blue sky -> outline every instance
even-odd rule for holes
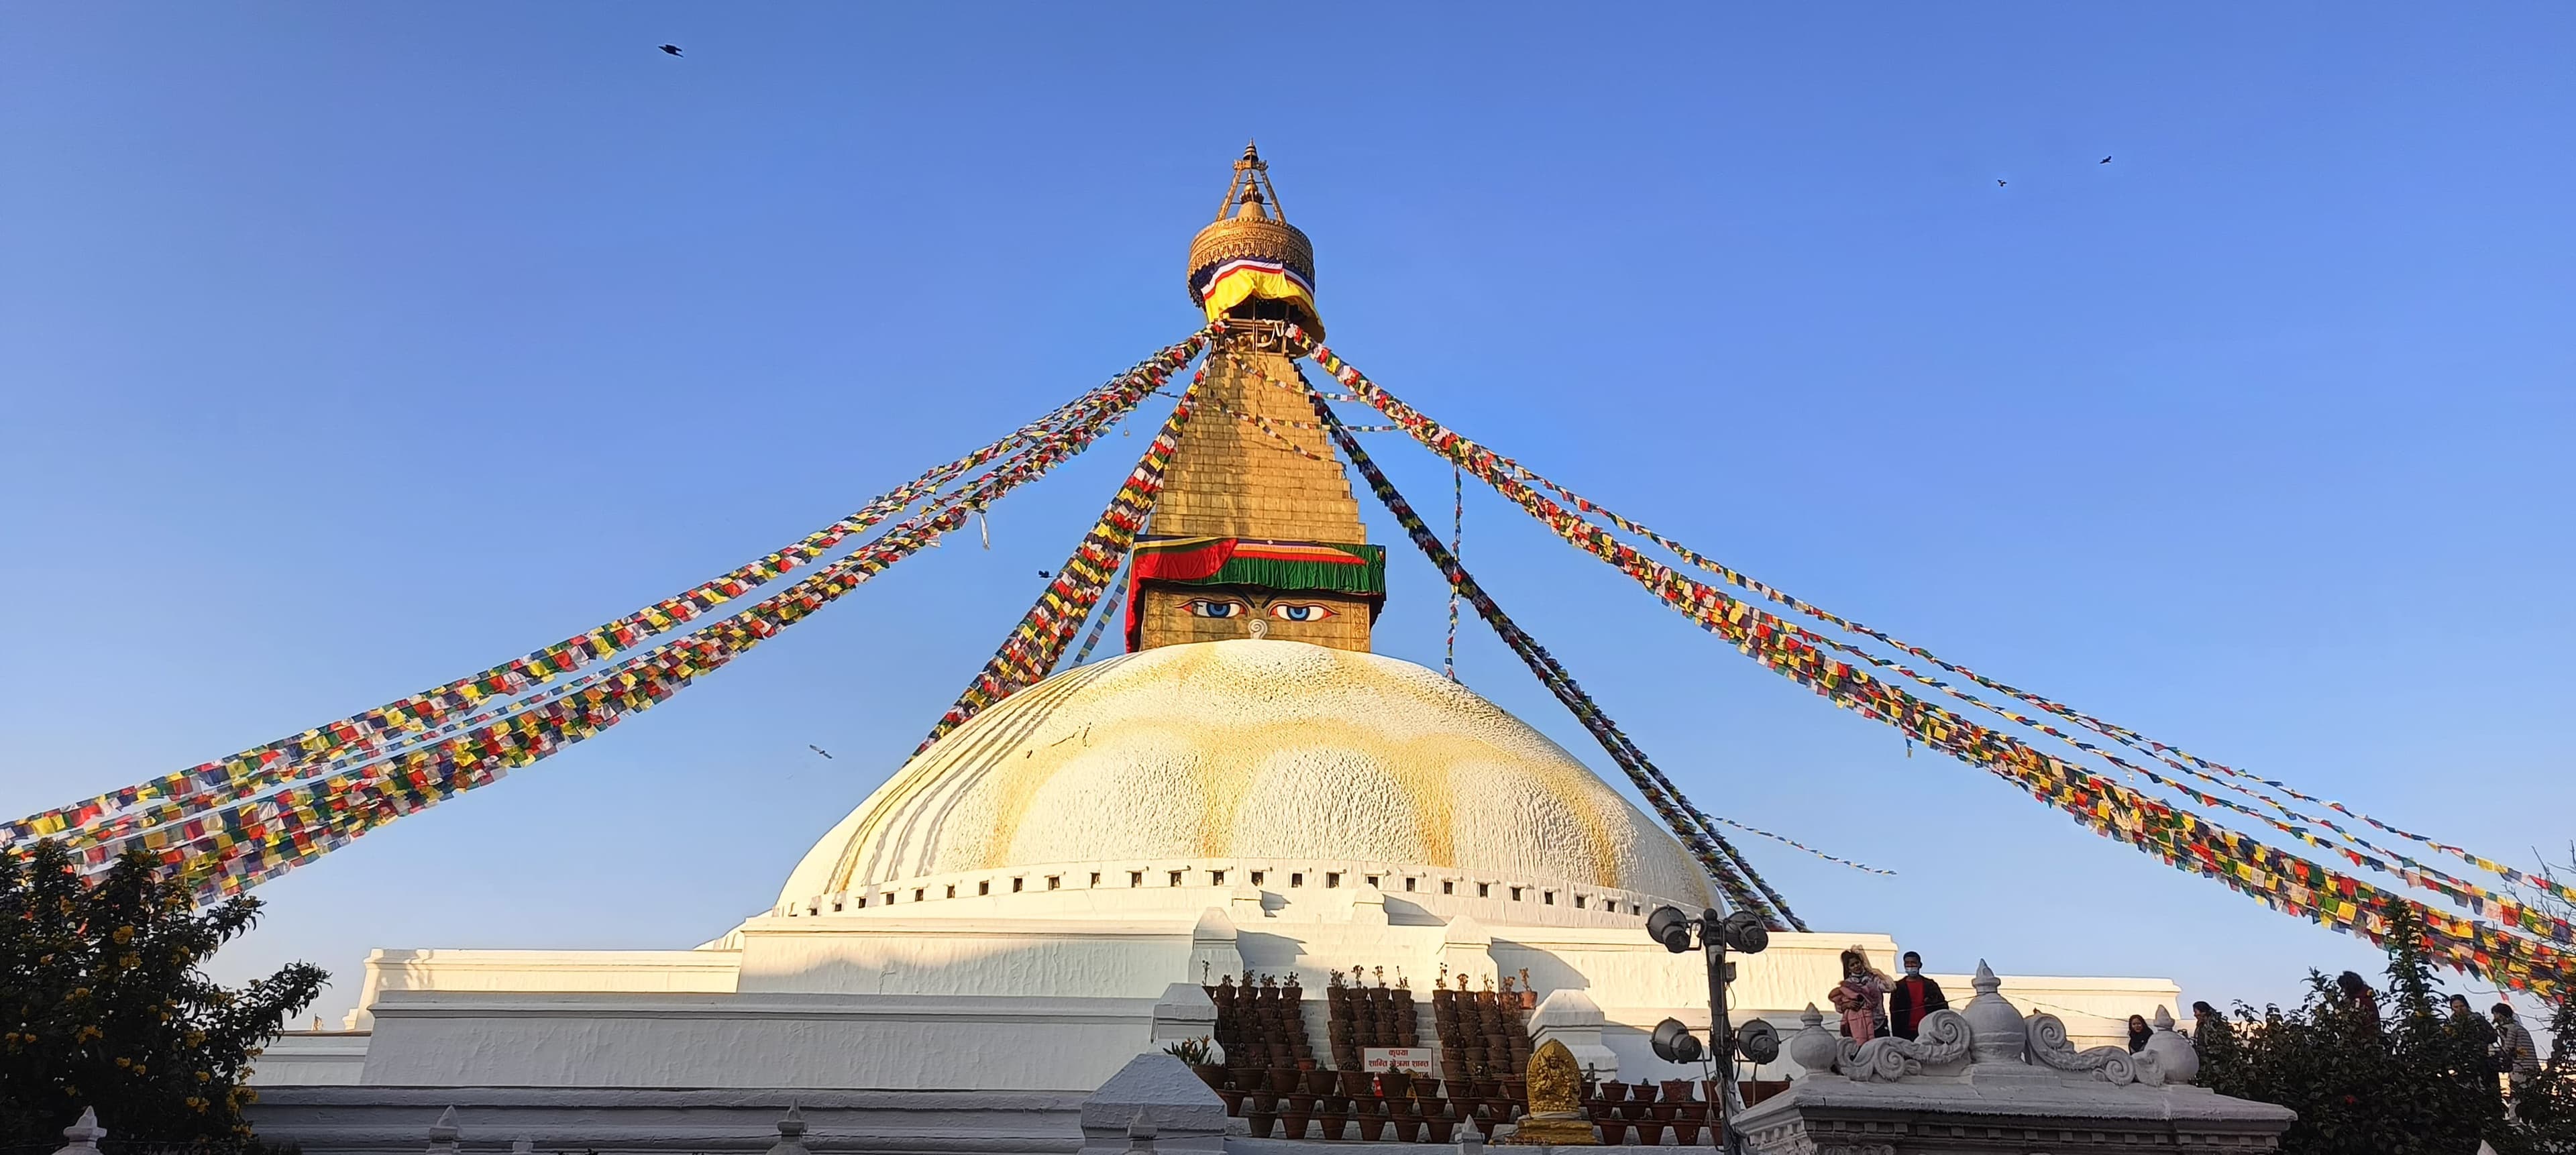
[[[1838,10],[1334,7],[1220,17],[1196,7],[16,5],[0,38],[1,577],[16,606],[0,676],[0,809],[20,814],[232,751],[522,653],[767,551],[1188,333],[1181,260],[1246,136],[1259,137],[1292,219],[1313,234],[1335,347],[1424,410],[1746,571],[1991,673],[2205,753],[2517,862],[2570,839],[2568,673],[2576,235],[2566,8],[1894,6]],[[897,765],[1070,548],[1142,441],[1117,439],[995,511],[990,552],[963,541],[915,560],[648,717],[272,884],[264,926],[221,959],[228,977],[307,957],[353,981],[370,946],[685,947],[766,906],[801,850]],[[1466,560],[1700,803],[1902,873],[1865,877],[1757,840],[1746,849],[1815,925],[1893,933],[1944,969],[2173,975],[2193,998],[2290,998],[2305,967],[2377,969],[2372,952],[2100,839],[1984,774],[1931,756],[1757,668],[1487,495],[1469,495]],[[1398,564],[1380,652],[1438,663],[1441,588],[1379,517]],[[1470,628],[1459,658],[1466,681],[1606,766],[1498,643]],[[1380,442],[1399,483],[1432,506],[1449,478],[1425,453]]]

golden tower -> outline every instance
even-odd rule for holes
[[[1370,650],[1370,626],[1385,596],[1383,549],[1369,545],[1344,469],[1316,418],[1280,339],[1291,322],[1320,339],[1311,241],[1286,219],[1262,158],[1247,144],[1217,218],[1193,239],[1187,282],[1192,301],[1225,327],[1209,357],[1206,383],[1171,464],[1149,528],[1136,544],[1128,626],[1130,649],[1247,637],[1292,640],[1363,652]]]

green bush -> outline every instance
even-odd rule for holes
[[[19,855],[0,851],[0,1146],[56,1144],[84,1106],[95,1105],[118,1147],[243,1150],[253,1143],[240,1109],[255,1096],[244,1083],[261,1048],[282,1032],[284,1019],[311,1005],[328,975],[307,964],[294,964],[241,988],[226,988],[206,978],[200,966],[216,949],[251,928],[260,904],[240,897],[202,911],[193,909],[188,891],[140,849],[129,850],[93,882],[81,879],[65,849],[48,840]]]

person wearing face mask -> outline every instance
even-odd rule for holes
[[[1890,992],[1891,1031],[1898,1037],[1911,1040],[1917,1038],[1921,1020],[1931,1011],[1947,1009],[1946,997],[1937,982],[1923,975],[1920,954],[1908,950],[1902,957],[1904,975],[1895,981]]]

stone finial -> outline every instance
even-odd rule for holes
[[[792,1101],[785,1114],[776,1125],[779,1138],[768,1151],[768,1155],[809,1155],[809,1150],[802,1139],[808,1128],[802,1117],[799,1105]]]
[[[1999,994],[2000,982],[1985,960],[1981,959],[1971,984],[1977,994],[1959,1010],[1971,1029],[1971,1058],[1976,1063],[2022,1063],[2030,1030],[2020,1011]]]
[[[1803,1028],[1791,1036],[1785,1049],[1790,1060],[1810,1074],[1827,1074],[1833,1071],[1840,1053],[1840,1041],[1823,1026],[1825,1016],[1810,1002],[1799,1017]]]
[[[1144,1110],[1139,1109],[1132,1118],[1126,1132],[1129,1143],[1127,1151],[1140,1155],[1154,1151],[1157,1131]]]
[[[2167,1083],[2190,1084],[2196,1077],[2199,1066],[2196,1046],[2191,1038],[2175,1029],[2175,1021],[2165,1007],[2159,1005],[2155,1010],[2150,1038],[2143,1050],[2155,1054],[2160,1072]]]
[[[98,1142],[109,1135],[107,1130],[99,1126],[94,1107],[85,1107],[79,1118],[62,1132],[67,1142],[55,1155],[99,1155]]]
[[[455,1155],[459,1148],[458,1141],[461,1131],[455,1108],[451,1104],[443,1112],[429,1130],[428,1155]]]

